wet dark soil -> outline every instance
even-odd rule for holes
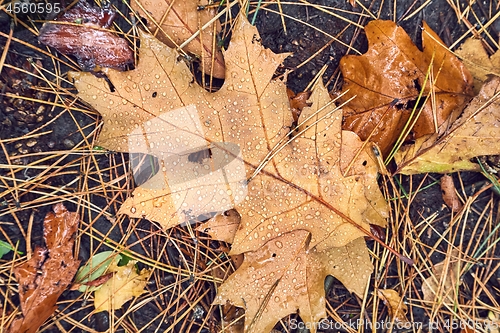
[[[0,152],[0,165],[15,164],[26,165],[37,160],[36,153],[71,149],[85,137],[90,136],[99,120],[98,114],[69,113],[58,107],[51,107],[36,100],[55,101],[55,94],[46,81],[55,82],[50,73],[55,70],[53,61],[42,53],[26,47],[20,41],[42,48],[32,32],[19,24],[14,27],[13,40],[6,56],[5,65],[0,75],[0,138],[2,145]],[[281,5],[262,5],[257,12],[255,23],[260,32],[263,45],[278,53],[287,52],[291,53],[276,73],[277,78],[287,72],[287,85],[295,92],[303,91],[324,65],[328,67],[322,78],[330,90],[340,88],[343,82],[338,67],[341,56],[352,53],[346,45],[350,45],[363,53],[368,45],[362,30],[344,20],[317,9],[317,6],[326,6],[342,17],[363,26],[373,18],[353,13],[362,13],[360,6],[354,8],[345,0],[314,0],[309,7],[294,1]],[[405,29],[416,44],[420,44],[421,22],[425,21],[436,31],[446,44],[450,45],[468,30],[464,24],[458,24],[454,13],[445,0],[437,0],[429,3],[415,15],[409,16],[425,2],[421,0],[404,0],[396,3],[385,1],[361,2],[373,13],[380,13],[380,18],[394,20]],[[10,191],[16,181],[27,181],[41,171],[27,168],[25,172],[15,174],[13,179],[0,184],[0,239],[24,240],[21,229],[27,230],[28,220],[33,219],[32,246],[42,244],[42,220],[51,207],[49,203],[34,207],[25,204],[41,198],[47,191],[34,187],[27,193],[17,193]],[[439,234],[451,226],[446,224],[451,213],[442,200],[439,185],[433,185],[418,193],[411,205],[410,218],[418,222],[440,211],[439,219],[434,225],[437,231],[422,238],[430,248],[436,243]],[[338,281],[333,280],[327,295],[333,307],[339,309],[345,321],[358,319],[359,300],[348,293]],[[78,192],[79,183],[74,180],[82,174],[77,165],[67,166],[79,157],[75,154],[57,163],[65,170],[64,174],[54,173],[44,181],[46,186]],[[87,305],[85,310],[77,311],[73,318],[101,333],[109,328],[108,317],[103,313],[82,320],[91,311]],[[154,319],[161,309],[151,305],[139,309],[132,317],[138,328]],[[455,177],[457,187],[463,186],[467,194],[473,193],[485,179],[479,174],[462,174],[462,183]],[[103,170],[116,163],[126,165],[128,155],[111,153],[96,157]],[[401,186],[408,191],[412,183],[413,189],[425,176],[424,186],[439,180],[440,174],[414,177],[400,177]],[[468,219],[453,227],[464,231],[463,243],[478,241],[471,238],[473,225],[479,216],[474,212]],[[130,245],[145,235],[160,229],[145,220],[135,226],[137,233],[128,239]],[[0,43],[2,51],[10,31],[11,20],[5,12],[0,12]],[[114,216],[118,205],[109,202],[109,198],[95,197],[92,203]],[[89,235],[81,235],[79,256],[82,261],[88,260],[91,252]],[[169,249],[165,261],[175,266],[181,266],[179,252],[170,244],[166,244]],[[485,3],[475,2],[476,12],[484,14],[477,18],[482,24],[489,18],[491,9]],[[178,324],[177,332],[197,331],[204,320],[191,316],[191,328]],[[47,133],[35,139],[17,139],[42,125]],[[124,225],[109,232],[108,237],[117,241],[125,234],[129,226]],[[165,330],[175,318],[154,321],[156,326],[144,331]],[[92,226],[105,234],[109,231],[109,220],[103,217]],[[212,284],[198,281],[200,290],[211,289],[206,301],[209,305],[216,292]],[[414,321],[425,322],[427,314],[421,309],[412,307]],[[394,278],[388,278],[388,284],[398,285],[397,263],[393,262],[390,271]],[[500,36],[500,18],[487,29],[492,36]],[[126,14],[128,9],[121,1],[113,0],[110,2]],[[151,239],[150,248],[163,246],[164,239]],[[147,256],[156,255],[137,245],[132,249]],[[167,284],[175,280],[174,275],[165,273],[161,283]],[[218,249],[221,244],[205,239],[206,248]],[[83,212],[83,220],[92,220],[97,212]],[[63,298],[74,299],[80,296],[78,292],[66,292]],[[476,200],[476,205],[487,202],[492,192],[484,192],[484,200]],[[45,80],[39,80],[37,68],[44,68]],[[500,289],[495,276],[488,287]],[[65,205],[71,210],[77,209],[77,204],[69,202]],[[184,237],[186,242],[191,238],[178,232],[171,237]],[[436,254],[432,259],[438,262],[443,260],[443,255]],[[71,90],[71,84],[59,82],[60,86]],[[9,169],[2,166],[0,173],[7,176]],[[63,73],[70,67],[63,64],[59,70]],[[123,168],[116,170],[116,175],[128,172]],[[26,252],[26,245],[21,241],[19,249]],[[76,64],[66,59],[66,63],[76,69]],[[256,8],[250,7],[250,18],[254,15]],[[1,261],[12,260],[12,252]],[[90,180],[88,186],[98,186],[97,182]],[[45,332],[60,331],[53,326]],[[76,303],[74,308],[83,307],[85,303]],[[478,23],[475,18],[470,17],[472,25]],[[286,15],[283,23],[279,11]],[[117,24],[128,26],[122,19]],[[379,311],[388,311],[381,304]],[[0,304],[4,304],[4,297],[0,296]],[[389,235],[400,231],[388,230]],[[16,98],[25,95],[29,100]],[[21,20],[28,20],[28,16],[21,16]],[[34,25],[40,28],[42,20]],[[476,211],[481,212],[483,207],[477,207]],[[418,285],[410,290],[420,290]],[[200,332],[210,332],[207,328]]]

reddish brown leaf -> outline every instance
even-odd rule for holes
[[[110,27],[117,13],[112,8],[106,8],[92,7],[85,1],[80,1],[79,3],[56,19],[56,21],[74,23],[69,24],[45,23],[41,28],[38,40],[42,43],[54,48],[61,53],[75,56],[80,66],[86,70],[94,70],[96,66],[113,68],[119,70],[123,70],[129,65],[133,63],[134,57],[125,39],[118,37],[106,29]]]
[[[435,129],[441,126],[443,130],[458,117],[462,109],[472,96],[472,78],[469,72],[457,58],[445,48],[437,35],[424,22],[422,36],[423,52],[417,48],[403,29],[391,21],[376,20],[369,23],[365,28],[369,44],[368,52],[360,56],[351,55],[342,57],[340,67],[345,80],[342,92],[347,92],[341,99],[345,101],[356,96],[344,109],[345,120],[342,128],[354,131],[365,141],[371,135],[371,140],[379,145],[384,155],[388,153],[399,136],[410,115],[422,88],[424,89],[422,103],[426,96],[434,92],[434,98],[429,98],[413,129],[412,138],[418,138],[428,134],[435,133]],[[432,68],[430,78],[424,86],[425,77],[430,65]]]
[[[443,175],[441,179],[441,188],[443,200],[446,204],[453,212],[457,212],[462,208],[462,204],[457,194],[456,193],[456,189],[452,177],[448,175]]]
[[[55,310],[58,297],[66,290],[78,268],[80,261],[75,259],[72,254],[74,242],[73,235],[77,232],[79,221],[79,214],[68,212],[62,203],[54,205],[54,213],[48,213],[44,221],[44,238],[47,248],[37,247],[32,257],[27,261],[15,268],[14,272],[19,285],[19,294],[23,316],[14,320],[8,332],[13,333],[34,333]]]

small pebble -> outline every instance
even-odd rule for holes
[[[64,139],[63,141],[63,145],[68,149],[70,149],[74,147],[75,145],[75,143],[70,139]]]

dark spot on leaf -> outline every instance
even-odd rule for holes
[[[207,159],[212,157],[212,153],[211,149],[205,149],[189,154],[188,157],[188,161],[192,162],[193,163],[197,163],[202,164],[204,159]]]
[[[413,84],[416,90],[420,92],[421,88],[421,86],[418,80],[419,79],[414,79],[413,82]]]

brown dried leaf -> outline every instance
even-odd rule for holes
[[[78,229],[79,221],[79,214],[68,212],[62,203],[54,205],[54,213],[47,213],[44,222],[44,238],[47,248],[37,247],[29,260],[14,269],[14,273],[19,284],[19,295],[21,304],[22,318],[15,319],[11,325],[8,332],[15,333],[21,332],[26,333],[35,333],[40,326],[50,317],[55,310],[58,297],[65,291],[70,284],[78,268],[80,261],[73,258],[74,235]]]
[[[343,96],[341,101],[346,101],[350,98],[356,96],[344,109],[344,129],[354,131],[365,141],[373,133],[370,140],[377,143],[385,156],[389,152],[405,125],[414,106],[433,58],[432,73],[435,80],[432,89],[435,93],[435,114],[433,110],[433,99],[429,99],[413,129],[412,137],[417,138],[434,133],[436,128],[440,127],[444,128],[458,117],[462,108],[472,97],[472,78],[468,71],[456,57],[444,47],[440,39],[424,22],[422,36],[423,52],[417,48],[403,29],[391,21],[374,20],[366,25],[365,30],[369,44],[368,52],[361,56],[349,55],[341,59],[340,68],[344,77]],[[431,79],[424,88],[424,97],[431,93]]]
[[[305,282],[313,275],[322,289],[325,274],[332,274],[344,283],[348,289],[362,296],[372,269],[361,229],[370,230],[370,224],[386,226],[387,205],[379,190],[377,180],[377,163],[370,143],[363,143],[353,132],[341,131],[342,109],[337,111],[323,85],[317,85],[310,98],[311,106],[303,109],[299,119],[299,130],[305,131],[288,144],[281,144],[288,141],[293,121],[284,82],[271,80],[274,71],[286,55],[276,55],[260,46],[257,30],[241,17],[237,20],[231,43],[225,54],[227,75],[223,86],[217,93],[209,93],[191,81],[191,74],[185,64],[177,61],[178,54],[146,34],[141,35],[141,58],[135,70],[124,73],[104,70],[116,90],[110,91],[106,80],[83,73],[72,73],[80,97],[100,111],[105,121],[98,144],[111,150],[147,153],[158,157],[161,171],[135,191],[120,208],[120,213],[154,220],[169,228],[197,216],[211,212],[223,212],[235,207],[242,218],[234,238],[230,255],[245,253],[248,260],[237,270],[242,273],[258,264],[253,258],[263,258],[281,242],[284,257],[294,253],[316,267],[327,266],[317,270],[302,269],[296,278]],[[310,288],[291,289],[294,299],[311,299],[309,309],[301,311],[301,315],[317,318],[324,314],[324,290],[316,291]],[[255,326],[264,328],[279,320],[281,315],[296,311],[296,306],[283,300],[262,322],[255,322]],[[240,290],[228,288],[224,296],[241,305],[241,300],[236,295]],[[279,241],[298,233],[303,237],[299,243]],[[286,288],[280,282],[269,277],[270,284],[276,288]],[[253,310],[266,306],[262,300],[254,299]],[[311,251],[306,255],[303,245],[309,237]],[[256,288],[267,290],[260,281]],[[294,258],[280,257],[283,263]],[[266,275],[266,269],[262,268],[258,274]],[[256,172],[264,160],[263,170]],[[247,316],[247,326],[253,320]],[[200,158],[200,152],[209,150]],[[299,246],[290,250],[289,246]]]
[[[463,206],[457,194],[453,179],[450,175],[443,175],[440,181],[443,200],[450,209],[454,212],[458,212]]]
[[[460,259],[458,250],[453,250],[449,258],[447,258],[441,262],[433,266],[431,277],[425,279],[422,284],[423,300],[431,302],[435,302],[450,304],[455,304],[455,293],[457,286],[461,284],[460,279]]]
[[[202,27],[211,20],[212,20],[217,12],[217,7],[206,8],[198,11],[198,7],[203,7],[212,3],[206,0],[184,0],[180,1],[172,0],[131,0],[131,7],[143,17],[147,18],[148,25],[148,29],[160,40],[172,48],[176,48],[188,39]],[[193,54],[202,60],[202,68],[205,73],[221,79],[225,77],[225,70],[224,59],[221,50],[214,41],[215,35],[221,31],[220,22],[216,20],[183,48],[187,52]]]
[[[466,40],[455,53],[462,58],[465,65],[472,75],[474,79],[474,91],[477,95],[481,89],[483,85],[487,80],[489,75],[494,74],[492,75],[500,76],[500,51],[498,51],[494,54],[490,56],[486,53],[482,41],[471,37]]]
[[[105,29],[109,29],[116,15],[116,11],[110,8],[91,7],[85,0],[80,0],[75,6],[58,17],[54,21],[64,22],[67,24],[45,23],[40,30],[38,40],[42,43],[54,48],[60,53],[68,55],[72,55],[76,57],[79,65],[85,70],[94,70],[97,66],[113,68],[119,70],[123,70],[134,61],[134,56],[128,45],[126,40],[115,35],[110,31]]]
[[[132,260],[123,266],[118,266],[116,262],[112,262],[107,271],[109,273],[113,273],[112,277],[103,284],[95,291],[94,300],[95,312],[118,310],[125,302],[146,292],[145,288],[149,278],[150,270],[144,269],[138,274],[135,266],[136,262]]]
[[[407,311],[407,307],[405,303],[403,303],[402,299],[398,292],[394,290],[388,289],[379,289],[378,294],[384,301],[388,308],[390,317],[396,322],[403,323],[407,323],[408,321],[406,315]]]
[[[484,85],[478,95],[471,102],[464,111],[461,117],[456,121],[451,130],[440,137],[433,135],[417,139],[413,145],[404,146],[395,156],[395,160],[398,166],[397,172],[404,174],[412,174],[429,172],[448,173],[459,171],[480,171],[480,166],[470,160],[477,156],[490,155],[500,155],[500,147],[498,143],[500,139],[500,78],[496,77]]]
[[[245,260],[238,270],[220,287],[214,303],[223,305],[227,299],[237,306],[246,309],[245,332],[269,332],[279,319],[289,314],[299,312],[303,322],[317,322],[326,315],[325,310],[325,301],[324,280],[327,275],[333,275],[343,283],[348,290],[362,296],[367,286],[373,268],[369,258],[364,240],[360,238],[348,244],[344,247],[335,247],[322,251],[308,248],[310,238],[309,233],[304,230],[296,230],[271,240],[256,252],[245,252]]]

